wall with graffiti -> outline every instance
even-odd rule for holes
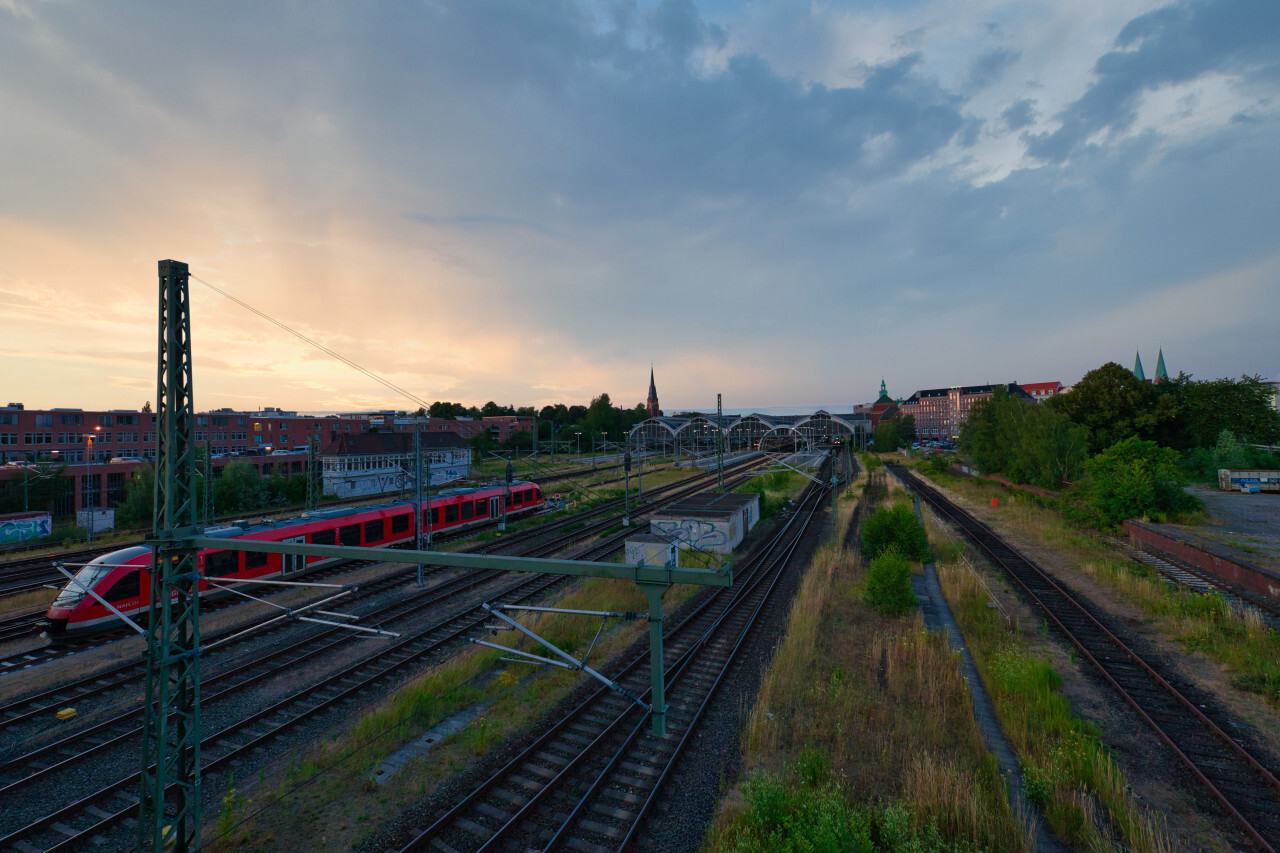
[[[52,532],[52,523],[50,514],[23,513],[0,516],[0,545],[30,541],[50,536]]]

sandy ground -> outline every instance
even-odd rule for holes
[[[1191,526],[1171,525],[1243,552],[1245,559],[1263,566],[1280,570],[1280,493],[1247,494],[1227,492],[1205,486],[1197,485],[1192,488],[1197,497],[1204,501],[1211,517],[1209,524]]]

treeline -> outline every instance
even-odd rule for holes
[[[588,406],[557,404],[544,406],[540,410],[532,406],[516,407],[510,404],[503,406],[491,401],[479,407],[444,401],[436,401],[426,408],[421,408],[413,415],[449,419],[506,416],[537,417],[538,440],[545,441],[558,437],[560,441],[568,441],[567,436],[572,436],[576,445],[578,439],[575,433],[580,433],[584,442],[618,441],[633,427],[649,416],[643,403],[631,408],[614,407],[608,393],[601,393]],[[526,432],[518,432],[504,444],[506,449],[524,449],[532,446],[533,436]],[[480,450],[490,450],[498,444],[482,433],[472,440],[473,446]]]
[[[1166,516],[1196,509],[1200,502],[1182,490],[1190,479],[1215,478],[1218,467],[1280,467],[1280,457],[1248,445],[1280,443],[1280,415],[1271,405],[1271,389],[1258,376],[1200,381],[1185,374],[1160,384],[1146,382],[1118,364],[1108,363],[1086,374],[1071,390],[1038,405],[1011,395],[1003,387],[971,409],[960,438],[960,449],[981,472],[1001,474],[1014,481],[1054,489],[1071,485],[1093,511],[1092,521],[1111,527],[1127,517]]]

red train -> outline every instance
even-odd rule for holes
[[[326,510],[283,521],[209,529],[205,535],[275,542],[374,547],[413,542],[415,534],[413,520],[415,501],[347,509]],[[432,496],[429,522],[432,532],[472,527],[501,516],[504,496],[510,489],[508,516],[525,514],[545,504],[536,484],[517,480],[510,484],[445,490]],[[150,598],[150,573],[142,570],[151,564],[151,548],[134,546],[96,557],[76,574],[77,579],[131,618],[146,615]],[[203,548],[197,556],[201,575],[235,580],[283,578],[338,561],[325,557],[271,554]],[[123,627],[118,617],[70,580],[46,612],[46,631],[53,640]],[[201,596],[226,593],[201,580]],[[424,532],[429,521],[424,507],[422,520]]]

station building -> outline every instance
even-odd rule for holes
[[[345,498],[416,489],[414,474],[417,462],[414,434],[404,432],[386,432],[349,434],[339,433],[320,453],[321,473],[324,494]],[[421,436],[422,459],[432,487],[470,476],[471,447],[462,437],[452,432],[423,432]]]

